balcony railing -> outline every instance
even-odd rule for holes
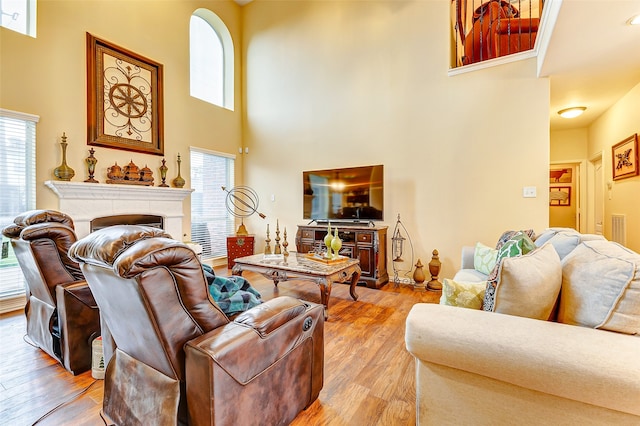
[[[544,0],[451,0],[451,17],[454,40],[452,67],[467,65],[511,54],[533,49],[538,31]]]

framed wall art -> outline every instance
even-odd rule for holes
[[[556,183],[572,183],[573,169],[569,167],[565,168],[551,168],[549,174],[549,183],[553,184]]]
[[[549,206],[571,206],[571,187],[565,186],[557,186],[555,187],[549,187]]]
[[[617,180],[639,175],[638,158],[638,138],[636,133],[622,141],[612,147],[612,160],[613,180]]]
[[[163,126],[163,65],[93,36],[87,32],[87,95],[88,110],[87,126],[88,144],[92,145],[158,155],[164,155]]]

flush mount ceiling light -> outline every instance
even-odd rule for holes
[[[628,25],[640,25],[640,15],[636,15],[627,21]]]
[[[580,116],[586,109],[586,107],[585,107],[579,106],[581,107],[574,107],[563,109],[559,111],[558,112],[559,115],[564,118],[574,118]]]

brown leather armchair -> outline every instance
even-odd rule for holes
[[[112,423],[127,425],[139,424],[246,425],[287,424],[316,399],[323,385],[324,353],[324,318],[322,306],[287,297],[279,297],[260,304],[230,320],[210,297],[202,266],[194,252],[159,229],[141,226],[113,226],[95,232],[75,243],[70,250],[70,256],[79,263],[100,308],[103,319],[118,346],[106,368],[103,407],[103,416]]]
[[[3,234],[10,239],[19,264],[25,278],[27,295],[25,310],[27,321],[27,335],[32,342],[58,361],[73,374],[81,373],[91,368],[91,339],[100,335],[100,315],[90,290],[78,265],[68,257],[67,251],[76,240],[72,219],[66,214],[51,210],[34,210],[23,213],[14,219],[14,224],[3,228]]]

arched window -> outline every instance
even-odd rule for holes
[[[232,110],[234,106],[234,51],[231,36],[226,26],[218,16],[206,9],[198,9],[191,15],[190,26],[190,92],[192,96],[213,104]]]

